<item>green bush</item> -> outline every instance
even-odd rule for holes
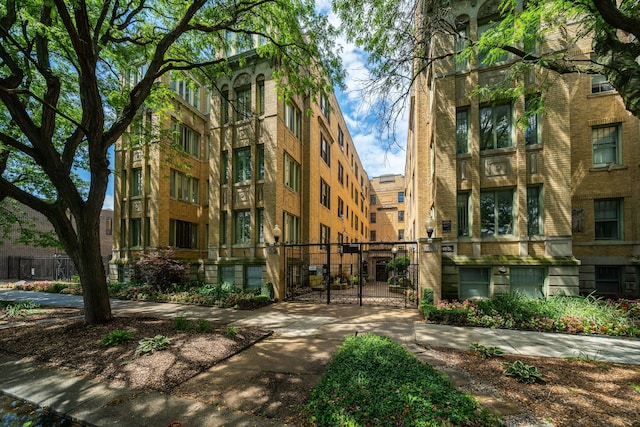
[[[192,326],[191,322],[184,317],[183,316],[179,316],[174,319],[174,328],[177,330],[186,330],[191,328]]]
[[[434,292],[434,290],[430,288],[423,288],[422,291],[422,296],[421,300],[422,304],[427,305],[433,305],[435,301]]]
[[[488,347],[481,344],[477,342],[472,342],[469,347],[469,350],[473,353],[484,359],[495,356],[501,356],[505,353],[500,347],[494,346]]]
[[[170,345],[171,340],[167,337],[163,335],[157,335],[152,338],[149,337],[141,339],[135,353],[136,357],[141,354],[151,353],[165,349]]]
[[[127,341],[133,340],[133,330],[115,330],[104,335],[101,341],[100,345],[104,347],[117,345]]]
[[[145,283],[149,284],[159,291],[163,292],[169,290],[173,284],[180,284],[185,281],[187,268],[186,263],[180,260],[175,259],[173,250],[163,249],[148,253],[142,253],[134,265],[134,280],[139,283]]]
[[[468,311],[464,309],[452,308],[448,309],[428,309],[425,314],[426,320],[441,323],[458,325],[465,324],[468,318]]]
[[[197,322],[196,329],[197,330],[201,332],[210,332],[214,329],[213,328],[208,320],[203,319],[199,319]]]
[[[270,304],[271,300],[268,296],[262,295],[254,295],[242,297],[237,300],[237,308],[241,309],[250,310],[256,309]]]
[[[517,359],[516,361],[510,364],[505,362],[503,365],[505,368],[504,375],[514,377],[518,382],[525,383],[546,382],[543,376],[538,370],[535,366],[527,365]]]
[[[40,305],[30,300],[26,300],[21,302],[11,303],[6,306],[6,316],[10,318],[17,317],[21,317],[26,316],[37,313]]]
[[[473,398],[459,391],[444,374],[423,363],[403,347],[388,338],[372,335],[349,336],[328,365],[325,373],[311,395],[307,408],[310,424],[317,426],[374,426],[389,427],[454,425],[461,426],[495,426],[500,425],[497,419],[481,409]]]

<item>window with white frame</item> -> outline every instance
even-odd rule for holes
[[[623,283],[623,271],[624,267],[616,266],[595,266],[595,288],[597,293],[602,294],[621,294],[624,292]]]
[[[530,236],[543,235],[543,207],[542,186],[529,186],[527,189],[527,221],[528,235]]]
[[[247,147],[243,148],[237,149],[234,152],[234,182],[239,183],[244,183],[250,181],[252,177],[251,158],[251,147]]]
[[[174,120],[173,124],[174,144],[181,148],[185,152],[197,158],[200,158],[201,135],[192,129],[183,124],[181,124]]]
[[[343,218],[344,216],[344,202],[342,198],[338,197],[338,206],[337,211],[339,218]]]
[[[462,267],[459,270],[459,300],[462,300],[470,298],[484,298],[489,297],[490,273],[490,268]]]
[[[469,152],[469,108],[462,108],[457,110],[456,115],[456,150],[457,154],[465,154]]]
[[[320,181],[320,204],[329,209],[330,209],[330,188],[328,184],[322,179]]]
[[[485,191],[480,193],[481,236],[485,237],[489,236],[510,235],[515,234],[515,225],[514,192],[511,188],[507,190]]]
[[[300,178],[301,168],[300,164],[295,161],[289,154],[285,152],[284,157],[284,184],[289,188],[298,194],[300,191]]]
[[[341,149],[344,150],[344,134],[341,127],[339,125],[338,128],[338,143]]]
[[[604,240],[623,240],[623,199],[617,198],[615,199],[600,199],[594,200],[595,237],[595,239]]]
[[[198,224],[174,219],[170,219],[169,236],[169,245],[180,248],[194,249],[198,248]]]
[[[513,267],[510,270],[510,292],[514,294],[520,294],[527,297],[534,298],[539,298],[543,297],[544,293],[543,294],[545,275],[545,270],[542,268],[535,268]]]
[[[327,120],[327,122],[330,122],[330,105],[328,97],[324,96],[321,96],[320,101],[320,105],[322,113]]]
[[[592,129],[593,163],[593,167],[602,167],[614,164],[620,164],[620,151],[619,147],[620,143],[619,138],[619,125],[609,125],[611,126],[596,127]]]
[[[250,244],[251,240],[251,212],[247,210],[235,211],[234,228],[234,243],[237,244],[244,244],[242,245]]]
[[[479,119],[480,117],[480,150],[487,150],[512,147],[512,129],[511,104],[500,104],[498,105],[485,106],[480,109]]]
[[[594,94],[614,91],[615,89],[604,75],[599,74],[595,74],[591,76],[591,93]]]
[[[285,107],[285,121],[288,128],[295,136],[299,140],[301,140],[302,134],[302,114],[299,108],[295,105],[286,102]]]
[[[470,192],[462,192],[457,194],[457,217],[458,237],[470,237],[470,221],[471,215],[470,196]]]
[[[171,73],[170,88],[174,91],[189,104],[199,110],[200,108],[200,86],[192,80],[179,76],[178,73]]]

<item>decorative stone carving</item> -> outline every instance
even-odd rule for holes
[[[142,212],[142,202],[138,200],[132,202],[132,212],[138,214]]]
[[[529,152],[528,155],[528,171],[530,175],[538,174],[539,172],[539,154],[538,150],[533,152]]]
[[[583,232],[584,230],[584,225],[585,221],[584,216],[584,209],[572,209],[572,232]]]
[[[511,175],[511,166],[510,157],[500,156],[498,157],[489,157],[483,159],[483,168],[484,176],[488,178],[491,177],[507,176]]]

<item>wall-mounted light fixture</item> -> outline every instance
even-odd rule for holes
[[[276,254],[278,251],[276,247],[276,245],[278,245],[280,238],[281,234],[281,230],[277,224],[276,223],[272,231],[274,242],[274,243],[270,244],[269,251],[267,251],[271,254]]]
[[[434,231],[434,220],[432,216],[430,215],[427,219],[425,223],[425,226],[428,238],[428,242],[430,243],[432,242],[432,238]]]

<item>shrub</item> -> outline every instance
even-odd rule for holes
[[[262,295],[254,295],[252,296],[241,297],[237,302],[237,308],[242,309],[251,310],[266,306],[270,304],[271,300],[268,296]]]
[[[228,326],[230,327],[227,327],[225,334],[226,337],[232,339],[236,337],[238,333],[238,332],[237,328],[233,326]]]
[[[436,309],[428,309],[425,314],[425,318],[430,321],[441,323],[450,324],[466,324],[468,317],[468,311],[464,309],[454,308],[441,308]]]
[[[449,378],[429,365],[423,363],[402,346],[385,337],[366,334],[348,337],[328,365],[325,373],[311,395],[307,408],[310,418],[310,424],[320,426],[420,426],[453,425],[464,426],[499,426],[497,419],[481,409],[473,398],[457,390]]]
[[[487,347],[477,342],[472,342],[469,347],[469,350],[473,353],[484,359],[494,356],[502,356],[505,352],[499,347],[495,346]]]
[[[30,300],[23,301],[7,305],[6,310],[6,316],[10,318],[28,316],[26,315],[34,314],[40,306],[40,305]]]
[[[421,301],[422,299],[422,304],[427,305],[433,305],[435,301],[434,294],[434,290],[430,288],[423,288],[422,291],[422,296]]]
[[[134,265],[134,279],[139,283],[147,283],[151,285],[158,291],[166,291],[170,289],[172,284],[179,284],[184,282],[186,273],[186,264],[182,261],[173,258],[175,252],[166,248],[149,253],[143,253]]]
[[[157,335],[152,338],[149,337],[141,339],[135,353],[136,357],[141,354],[151,353],[165,349],[169,346],[170,342],[169,338],[163,335]]]
[[[179,316],[174,319],[174,328],[177,330],[185,330],[190,328],[191,326],[191,322],[184,317],[183,316]]]
[[[213,328],[208,320],[203,319],[199,319],[197,322],[196,329],[201,332],[210,332],[214,329]]]
[[[511,364],[505,362],[503,365],[505,368],[504,375],[514,377],[518,382],[525,383],[546,382],[543,376],[535,366],[527,365],[517,359],[516,361]]]
[[[101,341],[100,345],[104,347],[117,345],[127,341],[133,340],[133,330],[115,330],[104,335]]]

